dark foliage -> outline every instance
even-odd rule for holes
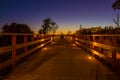
[[[47,18],[43,20],[43,25],[40,27],[43,27],[39,30],[39,34],[48,34],[48,33],[51,29],[51,25],[50,27],[52,20],[51,18]]]
[[[115,11],[116,10],[120,9],[120,0],[116,0],[113,4],[112,7]]]
[[[54,33],[55,33],[58,27],[58,25],[54,22],[53,22],[51,18],[47,18],[43,20],[43,25],[41,26],[42,28],[37,32],[40,34],[49,34],[50,30],[51,31]]]
[[[78,35],[85,34],[120,34],[120,28],[118,27],[112,28],[114,27],[107,27],[103,28],[99,27],[94,27],[92,28],[81,28],[80,30],[76,31],[77,36]]]
[[[11,23],[10,25],[7,24],[2,27],[2,32],[5,33],[33,33],[33,32],[29,27],[28,25],[24,24]]]
[[[33,34],[33,32],[29,27],[28,25],[24,24],[11,23],[10,25],[6,24],[7,25],[2,26],[2,33],[24,33],[27,34],[25,33],[29,34]],[[3,46],[11,45],[12,43],[12,36],[8,35],[1,35],[0,38],[0,47]],[[24,36],[20,35],[16,37],[17,39],[16,43],[19,44],[19,43],[23,43],[24,39]],[[28,41],[31,41],[31,36],[28,36]]]

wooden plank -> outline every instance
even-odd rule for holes
[[[95,42],[83,40],[80,40],[76,39],[79,41],[92,44],[92,45],[106,49],[111,50],[113,50],[120,51],[120,47],[116,47],[109,45],[104,44]]]
[[[5,52],[11,51],[13,48],[12,44],[11,46],[0,47],[0,54],[4,53]]]
[[[17,49],[31,45],[36,44],[40,42],[42,42],[51,38],[45,38],[47,39],[43,39],[39,40],[26,43],[16,44],[18,45],[12,46],[13,45],[10,46],[0,47],[0,54],[4,53],[5,52],[11,51],[13,49]]]

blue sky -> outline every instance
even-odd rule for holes
[[[65,32],[70,31],[68,30],[74,31],[78,29],[80,24],[84,27],[101,26],[105,27],[103,26],[115,25],[112,20],[112,19],[116,17],[117,16],[115,16],[118,11],[114,11],[111,6],[112,6],[112,3],[116,0],[0,0],[0,26],[1,26],[7,23],[9,24],[13,22],[20,23],[28,24],[32,30],[33,30],[36,32],[39,30],[42,24],[42,20],[49,17],[53,19],[59,26],[59,28],[58,32]]]

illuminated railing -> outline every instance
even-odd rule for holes
[[[12,66],[15,67],[19,61],[29,55],[33,52],[39,49],[52,42],[52,36],[47,36],[35,34],[23,34],[7,33],[0,33],[0,70],[8,66]],[[20,42],[17,42],[18,38],[17,40],[18,37],[19,35],[19,40],[24,40]],[[5,44],[3,43],[9,43],[9,44],[4,46],[4,45],[1,44]]]
[[[72,38],[73,42],[87,51],[93,53],[91,54],[101,60],[103,60],[104,63],[114,66],[119,66],[120,68],[120,46],[119,48],[120,44],[120,35],[106,35],[108,34],[104,35],[99,35],[100,34],[96,35],[84,35],[74,36],[76,35],[72,36]]]

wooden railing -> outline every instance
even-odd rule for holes
[[[119,48],[120,44],[120,35],[106,35],[108,34],[104,35],[99,35],[99,34],[97,35],[81,35],[77,36],[73,35],[72,38],[73,42],[87,51],[91,53],[92,53],[92,55],[96,57],[105,63],[109,65],[114,66],[120,67],[120,46]]]
[[[52,42],[53,36],[49,35],[49,36],[40,35],[36,34],[23,34],[7,33],[0,33],[0,41],[1,41],[0,45],[1,45],[0,48],[0,70],[5,68],[5,67],[13,65],[11,66],[15,67],[16,66],[18,61],[19,61],[25,57],[29,55],[33,52],[39,49]],[[19,40],[23,40],[24,41],[20,41],[23,43],[17,42],[18,35],[19,37],[20,35]],[[1,44],[4,44],[5,43],[9,43],[6,47],[6,44],[5,46]]]

